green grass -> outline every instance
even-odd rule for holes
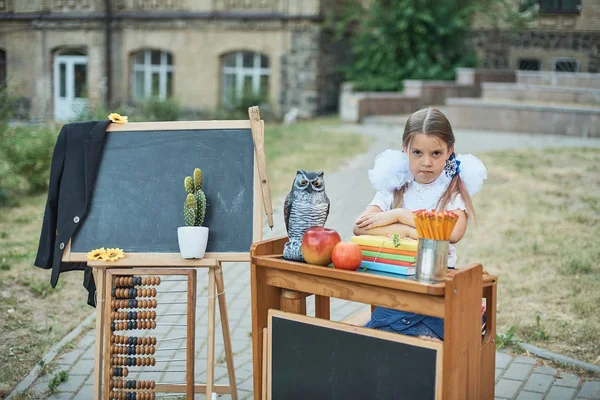
[[[515,150],[479,154],[489,170],[482,192],[473,198],[479,225],[471,225],[457,248],[461,264],[480,261],[488,272],[499,276],[497,302],[498,332],[511,336],[554,352],[600,366],[600,247],[600,214],[598,210],[600,198],[600,149],[579,149]]]
[[[273,199],[286,194],[290,189],[297,169],[312,171],[322,170],[326,173],[339,166],[342,162],[363,151],[367,150],[371,139],[361,135],[346,133],[338,129],[339,123],[338,118],[322,118],[311,121],[301,122],[290,126],[278,125],[265,125],[265,149],[271,192]]]

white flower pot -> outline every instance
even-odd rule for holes
[[[200,259],[204,257],[207,245],[209,230],[207,227],[193,226],[184,226],[182,227],[178,227],[177,234],[178,232],[178,242],[182,258],[189,259]]]

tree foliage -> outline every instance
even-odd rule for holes
[[[476,65],[476,57],[470,43],[472,22],[474,17],[492,9],[510,0],[372,0],[365,10],[356,0],[345,0],[339,8],[335,16],[329,16],[327,21],[336,34],[338,39],[350,32],[350,39],[353,61],[345,70],[346,79],[355,83],[355,90],[378,91],[395,91],[402,90],[402,79],[438,79],[443,80],[454,79],[456,67],[471,67]]]

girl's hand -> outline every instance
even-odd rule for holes
[[[387,226],[398,222],[397,217],[394,213],[390,212],[377,212],[369,214],[362,215],[355,221],[355,225],[360,228],[365,229],[370,229],[378,227]]]

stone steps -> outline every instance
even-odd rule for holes
[[[482,83],[482,98],[488,100],[504,99],[521,101],[542,102],[551,102],[581,104],[590,105],[600,105],[600,89],[575,87],[557,87],[517,83],[518,84],[506,83]]]
[[[547,134],[576,136],[583,137],[600,137],[600,105],[563,102],[521,101],[508,99],[468,98],[447,98],[446,103],[446,114],[454,128],[503,131],[518,132],[531,132]]]

